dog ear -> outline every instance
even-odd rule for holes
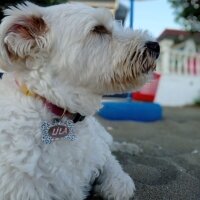
[[[26,59],[27,57],[35,55],[36,53],[40,51],[40,49],[44,49],[48,44],[47,37],[46,37],[48,30],[47,24],[46,24],[44,20],[41,16],[27,15],[29,16],[23,15],[25,16],[19,16],[14,19],[11,24],[7,29],[4,39],[4,45],[6,49],[8,56],[11,60],[22,59]]]

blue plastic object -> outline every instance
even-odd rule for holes
[[[98,113],[100,116],[106,119],[113,120],[130,120],[144,122],[150,122],[160,120],[162,119],[162,107],[158,104],[154,103],[138,102],[104,102],[103,104],[104,106]]]

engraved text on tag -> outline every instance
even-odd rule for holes
[[[68,128],[66,126],[60,125],[54,125],[56,126],[52,126],[48,131],[49,135],[54,138],[58,138],[65,137],[68,133]]]

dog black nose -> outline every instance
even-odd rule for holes
[[[146,42],[145,46],[146,46],[148,50],[156,54],[156,57],[157,59],[160,53],[160,46],[158,42],[153,42],[149,41],[147,42]]]
[[[160,47],[158,42],[153,42],[150,41],[146,42],[146,47],[150,50],[156,53],[159,53],[160,51]]]

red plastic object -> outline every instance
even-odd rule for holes
[[[149,83],[145,84],[140,91],[137,92],[133,92],[131,95],[132,99],[134,100],[148,102],[153,102],[155,98],[156,93],[159,82],[160,76],[160,74],[156,73],[154,73],[153,76],[153,80]]]

